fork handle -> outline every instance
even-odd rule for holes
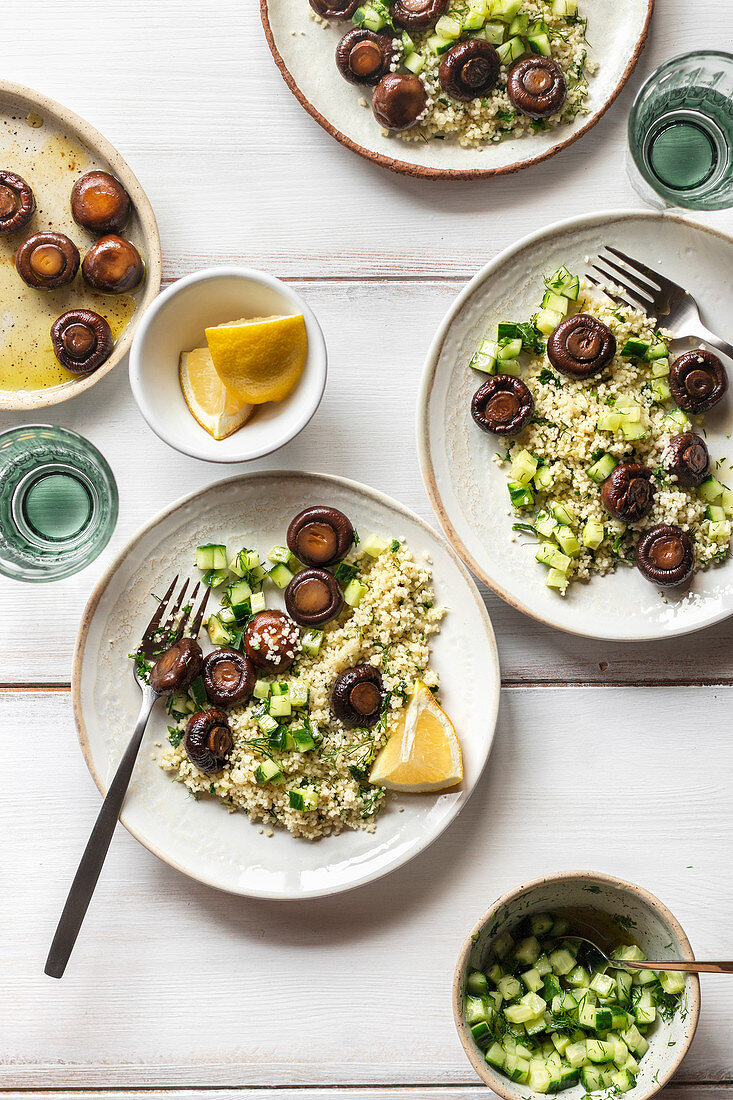
[[[143,702],[133,734],[116,772],[100,810],[71,887],[44,967],[46,975],[57,978],[62,977],[77,938],[94,891],[115,830],[150,713],[158,695],[146,686],[143,691]]]
[[[733,360],[733,346],[710,331],[704,325],[700,324],[696,328],[695,332],[690,334],[702,339],[726,355]]]
[[[679,971],[693,973],[710,973],[733,974],[733,961],[712,961],[706,962],[694,960],[674,960],[659,962],[645,960],[639,963],[624,961],[620,966],[637,970],[668,971]]]

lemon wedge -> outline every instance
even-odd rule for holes
[[[302,315],[242,319],[206,329],[206,336],[216,372],[227,389],[241,401],[256,404],[273,401],[281,401],[291,393],[301,376],[306,360],[308,344],[305,322]]]
[[[202,427],[216,440],[223,440],[237,431],[246,423],[254,410],[254,404],[243,402],[227,390],[216,371],[208,348],[197,348],[190,351],[181,353],[179,359],[179,379],[183,395],[190,412]]]
[[[437,703],[431,691],[423,682],[418,680],[415,684],[406,709],[394,733],[375,761],[370,777],[370,783],[405,792],[430,792],[452,787],[463,779],[462,755],[457,733],[450,719]]]

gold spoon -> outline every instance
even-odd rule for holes
[[[733,974],[733,961],[714,961],[706,962],[694,960],[642,961],[613,959],[595,942],[585,937],[573,935],[564,935],[561,940],[582,942],[591,946],[605,960],[606,964],[613,968],[643,971],[680,971],[690,973],[720,973]]]

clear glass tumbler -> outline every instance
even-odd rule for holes
[[[733,55],[715,51],[699,51],[670,59],[653,73],[639,91],[630,114],[628,127],[629,147],[628,169],[632,184],[644,200],[659,207],[675,206],[709,211],[733,206]]]
[[[118,513],[118,494],[114,477],[106,461],[93,445],[76,433],[64,428],[47,425],[26,425],[0,433],[0,572],[14,579],[31,582],[48,582],[73,575],[92,562],[107,544],[115,527]]]

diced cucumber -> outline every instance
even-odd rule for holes
[[[594,1063],[603,1063],[612,1061],[615,1048],[615,1044],[611,1041],[594,1038],[588,1038],[586,1041],[586,1054],[590,1061]]]
[[[290,681],[289,688],[289,693],[291,705],[296,708],[302,708],[307,706],[309,701],[309,684],[300,679]]]
[[[427,45],[434,54],[440,56],[449,50],[454,45],[454,40],[449,38],[448,39],[444,38],[439,35],[431,35],[427,40]]]
[[[474,369],[489,374],[495,374],[497,365],[498,351],[497,343],[484,339],[470,361],[469,366]]]
[[[670,367],[669,360],[665,358],[656,360],[651,365],[651,374],[652,378],[663,378],[669,376],[670,372]]]
[[[522,5],[522,0],[491,0],[491,3],[489,12],[490,16],[500,18],[510,22],[516,15],[519,11]]]
[[[547,309],[540,309],[537,315],[535,323],[539,331],[545,335],[551,335],[555,330],[564,318],[564,314],[558,311]]]
[[[624,438],[629,441],[644,439],[646,436],[646,430],[642,424],[628,421],[624,419],[621,425],[621,431]]]
[[[682,409],[675,409],[665,415],[663,422],[664,429],[674,433],[685,432],[691,427],[690,422]]]
[[[546,565],[551,568],[566,574],[571,564],[571,559],[555,546],[548,542],[539,544],[535,556],[536,560]]]
[[[259,786],[269,782],[270,783],[277,782],[283,778],[283,772],[277,763],[270,759],[266,759],[254,769],[254,779]]]
[[[528,965],[534,964],[539,957],[540,953],[539,943],[535,936],[531,936],[522,940],[519,945],[515,948],[514,955],[518,962]]]
[[[557,589],[563,593],[569,584],[567,573],[554,567],[549,569],[545,582],[546,586]]]
[[[506,24],[499,22],[487,22],[484,26],[483,30],[480,32],[480,36],[493,45],[498,46],[503,43],[506,31]]]
[[[530,1089],[541,1094],[545,1094],[549,1091],[550,1081],[549,1072],[544,1068],[537,1066],[531,1068],[528,1077],[528,1085]]]
[[[300,752],[312,751],[315,747],[315,742],[311,733],[304,728],[291,729],[294,750]]]
[[[286,565],[278,563],[269,570],[267,575],[272,582],[280,589],[285,589],[293,579],[294,575]]]
[[[371,534],[364,539],[360,547],[364,553],[373,558],[377,558],[389,548],[392,540],[376,534]]]
[[[228,579],[229,575],[228,571],[225,567],[224,569],[211,569],[203,573],[202,582],[209,587],[214,588],[218,587]]]
[[[648,361],[652,361],[669,358],[669,348],[664,342],[658,341],[652,344],[646,353],[645,357]]]
[[[254,592],[250,599],[250,609],[253,615],[266,609],[266,598],[263,592]]]
[[[550,490],[554,483],[551,467],[546,465],[538,468],[533,478],[534,487],[540,492],[546,492]]]
[[[630,359],[635,358],[645,358],[650,350],[651,344],[647,341],[641,338],[632,337],[627,340],[620,352],[621,357]]]
[[[720,504],[726,516],[731,518],[733,515],[733,491],[728,489],[724,489],[721,496]]]
[[[514,947],[514,940],[510,933],[504,932],[494,941],[492,950],[494,955],[500,959],[504,959]]]
[[[616,970],[615,974],[617,985],[617,999],[621,1005],[628,1005],[630,1001],[632,986],[632,976],[630,972],[626,971]]]
[[[731,525],[730,521],[726,520],[721,522],[716,522],[710,523],[709,530],[709,536],[718,542],[728,542],[731,535]]]
[[[474,31],[479,30],[483,27],[486,17],[478,11],[469,9],[461,18],[461,25],[462,31]]]
[[[609,998],[615,989],[616,983],[614,978],[607,974],[600,973],[596,973],[591,980],[590,984],[590,988],[597,992],[601,998]]]
[[[530,992],[537,993],[543,989],[543,980],[539,973],[535,968],[532,968],[528,971],[524,972],[521,976],[521,978],[527,988]]]
[[[597,519],[589,518],[584,527],[582,536],[583,544],[588,548],[594,550],[598,548],[602,543],[605,537],[605,529],[603,523]]]
[[[722,484],[712,474],[702,482],[697,491],[699,496],[708,503],[714,503],[722,495],[724,488]]]
[[[547,1002],[554,1003],[554,998],[562,996],[563,991],[557,976],[551,973],[545,975],[543,982],[543,997]]]
[[[476,997],[480,997],[488,993],[488,980],[485,973],[477,970],[470,973],[467,979],[466,988],[468,993]]]
[[[522,350],[522,341],[518,338],[506,338],[497,343],[497,354],[498,364],[502,365],[511,360],[516,359]]]
[[[657,403],[661,404],[671,399],[671,392],[669,384],[664,378],[658,377],[653,377],[650,382],[650,388],[653,400]]]
[[[529,14],[520,12],[518,15],[516,15],[509,26],[509,36],[525,36],[529,28],[530,20]]]
[[[542,307],[562,314],[563,316],[567,314],[570,304],[570,300],[563,295],[559,294],[552,290],[548,289],[545,293],[542,302]]]
[[[637,945],[623,945],[614,950],[611,957],[615,960],[620,961],[628,960],[631,961],[644,961],[647,957]]]
[[[521,485],[528,485],[533,478],[538,468],[538,461],[537,457],[527,450],[522,448],[513,458],[511,465],[511,478]]]
[[[202,570],[215,570],[225,569],[227,565],[227,557],[226,546],[219,544],[205,544],[197,548],[195,552],[195,561],[196,567]]]
[[[547,288],[573,301],[577,301],[579,294],[579,279],[577,275],[573,275],[566,267],[562,266],[548,278],[544,281]]]
[[[709,504],[706,508],[706,517],[713,522],[724,522],[726,518],[725,510],[721,506]]]
[[[577,13],[577,0],[553,0],[552,11],[554,15],[573,18]]]
[[[304,653],[309,656],[316,656],[319,652],[321,648],[324,636],[324,631],[315,629],[308,629],[303,632],[301,639],[301,647]]]
[[[514,481],[507,482],[511,502],[515,509],[520,510],[531,508],[534,504],[534,497],[532,492],[528,485],[523,485]]]
[[[254,698],[261,700],[265,700],[269,698],[270,692],[270,682],[260,679],[256,681],[253,693]]]
[[[217,646],[225,646],[231,644],[232,636],[229,630],[217,615],[210,615],[207,622],[207,630],[212,645]]]
[[[586,1053],[586,1046],[585,1039],[569,1044],[565,1052],[565,1058],[573,1068],[578,1069],[583,1066],[588,1064],[588,1059]]]
[[[557,526],[557,521],[545,511],[540,511],[537,515],[534,526],[538,535],[547,538],[551,538]],[[539,469],[546,469],[544,467]]]
[[[569,973],[576,965],[575,957],[564,947],[550,953],[550,960],[552,967],[554,973],[563,976]]]
[[[553,500],[548,503],[549,510],[558,523],[573,526],[575,520],[571,512],[560,501]]]
[[[559,525],[555,533],[555,537],[557,541],[564,553],[571,557],[576,556],[581,552],[581,547],[574,533],[570,527],[566,525]]]
[[[499,991],[504,999],[510,1001],[518,997],[521,991],[521,986],[519,981],[511,975],[507,975],[499,980],[496,984]]]
[[[275,564],[282,564],[286,566],[294,573],[300,567],[300,563],[287,546],[277,545],[270,550],[268,557],[269,561]]]
[[[460,38],[462,31],[462,26],[460,20],[448,15],[445,15],[438,19],[435,25],[435,32],[444,39],[450,39],[454,40]]]
[[[416,52],[412,52],[403,60],[403,66],[416,76],[425,68],[426,58],[422,53]],[[472,367],[475,364],[471,363]]]
[[[588,971],[585,967],[578,965],[567,975],[567,980],[569,985],[574,988],[588,988],[590,984],[590,975]],[[588,521],[592,523],[597,521]]]
[[[635,1077],[626,1069],[620,1069],[611,1076],[613,1086],[621,1093],[627,1092],[635,1086]]]
[[[622,417],[621,413],[608,409],[602,409],[598,416],[596,428],[600,431],[608,431],[615,432],[620,429],[622,421]]]
[[[505,42],[498,46],[497,49],[501,63],[508,66],[525,54],[526,50],[523,42],[520,37],[515,36],[510,38]]]
[[[358,580],[354,578],[345,588],[343,594],[344,602],[351,607],[357,607],[363,598],[367,591],[367,586]]]
[[[506,1059],[506,1053],[498,1043],[494,1042],[486,1052],[485,1059],[487,1063],[499,1069],[503,1069]]]
[[[505,1059],[504,1072],[509,1079],[518,1083],[524,1083],[528,1080],[529,1074],[528,1064],[514,1055],[507,1054]]]
[[[273,695],[269,701],[269,714],[276,718],[289,717],[292,712],[291,702],[289,696]]]
[[[537,34],[529,34],[527,37],[527,43],[532,53],[543,56],[550,57],[552,53],[549,37],[548,33],[541,33]]]
[[[316,809],[318,805],[318,793],[312,790],[305,788],[300,788],[299,790],[288,790],[289,804],[290,808],[301,811],[310,812]]]

